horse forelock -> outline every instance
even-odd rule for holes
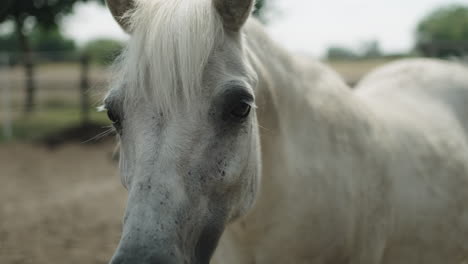
[[[126,98],[144,97],[150,100],[161,112],[169,112],[173,111],[182,104],[189,105],[194,97],[200,94],[203,73],[217,40],[222,37],[222,23],[215,10],[211,0],[138,0],[133,11],[128,14],[132,35],[125,50],[116,64],[117,72],[113,75],[120,77],[113,82],[120,82],[116,85],[125,87]]]

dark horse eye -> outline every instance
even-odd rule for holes
[[[237,118],[245,118],[249,115],[251,108],[251,106],[250,105],[246,103],[241,101],[234,106],[231,111],[231,115]]]
[[[120,121],[119,117],[111,110],[109,108],[107,111],[107,115],[109,119],[112,123],[119,123]]]
[[[112,124],[117,131],[121,130],[122,126],[121,125],[121,119],[119,115],[115,113],[112,109],[108,109],[107,111],[107,115],[109,119],[112,123]]]

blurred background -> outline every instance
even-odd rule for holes
[[[0,257],[0,263],[106,263],[115,248],[119,238],[126,193],[120,184],[114,155],[115,141],[108,132],[109,124],[104,113],[97,112],[96,108],[106,91],[110,65],[124,46],[127,37],[117,25],[101,0],[3,0],[0,9]],[[255,14],[266,26],[272,37],[286,48],[303,56],[322,60],[338,71],[351,86],[370,70],[382,64],[396,59],[410,57],[435,57],[452,60],[466,61],[468,53],[468,0],[414,0],[410,1],[362,0],[263,0],[258,2]]]

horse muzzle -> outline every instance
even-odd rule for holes
[[[171,191],[164,189],[148,188],[147,185],[138,184],[130,190],[121,239],[118,247],[109,264],[208,264],[223,231],[225,218],[223,213],[219,212],[212,214],[206,212],[215,212],[206,208],[189,202],[194,200],[182,199],[177,196],[176,191]]]

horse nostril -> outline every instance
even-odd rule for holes
[[[198,263],[203,264],[207,264],[209,263],[213,253],[215,250],[222,232],[223,231],[222,226],[213,224],[212,225],[206,226],[203,230],[197,243],[195,253]]]

